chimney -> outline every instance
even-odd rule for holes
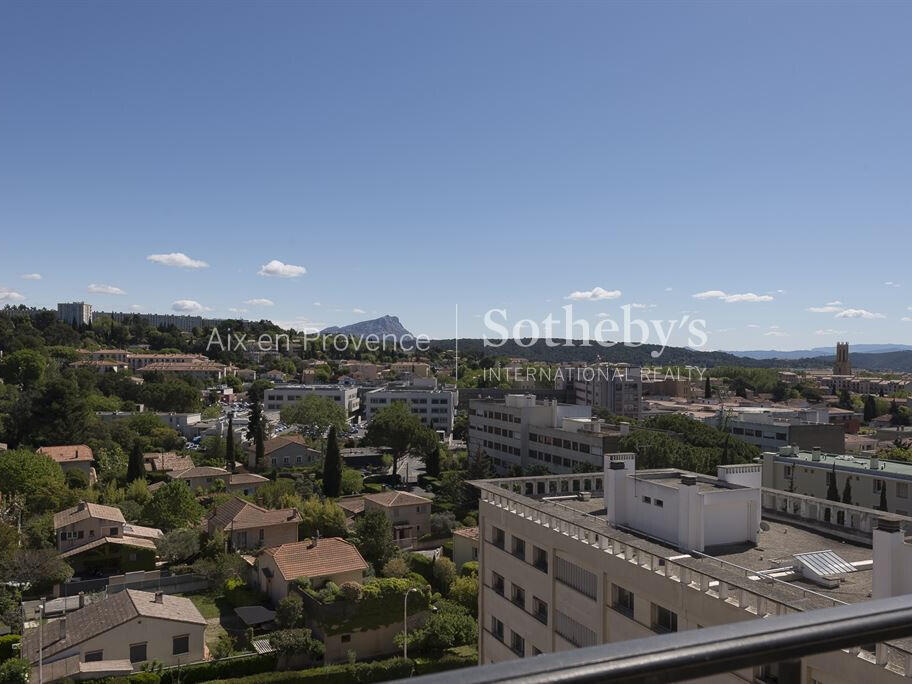
[[[58,620],[59,634],[59,640],[62,641],[66,639],[67,631],[67,627],[66,623],[67,619],[65,615]]]
[[[86,509],[87,505],[88,504],[84,501],[80,501],[77,505],[77,511],[82,511]]]
[[[900,519],[892,517],[878,517],[873,534],[872,599],[886,598],[912,592],[912,545],[906,543]]]
[[[872,455],[869,460],[869,469],[874,470],[879,470],[880,468],[879,459],[875,456]]]
[[[611,460],[611,455],[605,455],[604,468],[604,480],[603,485],[606,510],[606,517],[609,524],[626,524],[626,494],[627,474],[624,461]]]
[[[163,604],[163,597],[164,595],[162,591],[157,591],[154,595],[154,602],[158,604]]]
[[[80,609],[84,607],[85,607],[85,597],[84,592],[79,592],[78,597],[78,605]]]
[[[817,462],[821,461],[821,447],[815,445],[812,450],[812,461]]]
[[[625,435],[629,434],[630,426],[629,422],[620,422],[619,425],[620,434]]]

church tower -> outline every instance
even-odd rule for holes
[[[836,356],[832,374],[848,376],[852,374],[851,365],[849,359],[849,347],[848,342],[837,342],[836,347]]]

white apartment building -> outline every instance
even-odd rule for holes
[[[600,467],[605,453],[617,451],[619,439],[627,433],[627,425],[613,426],[591,416],[591,407],[572,404],[562,404],[554,400],[539,400],[532,394],[511,394],[502,400],[478,399],[470,401],[469,414],[468,449],[473,453],[479,448],[485,453],[499,472],[504,472],[512,466],[528,467],[540,465],[555,473],[568,473],[581,465]]]
[[[831,478],[836,477],[836,488],[841,499],[844,493],[847,479],[852,500],[848,503],[868,508],[879,508],[883,497],[888,512],[903,516],[912,515],[912,463],[879,459],[875,456],[869,457],[827,453],[821,450],[802,451],[795,447],[784,447],[776,451],[764,452],[762,456],[762,485],[766,488],[799,493],[819,498],[826,499]]]
[[[609,455],[601,473],[496,479],[480,482],[479,525],[480,531],[479,664],[486,664],[577,648],[834,606],[912,591],[912,545],[905,541],[898,518],[878,522],[878,512],[736,483],[757,481],[760,464],[720,467],[722,479],[670,470],[636,472],[631,455]],[[816,684],[903,682],[912,675],[912,644],[901,641],[807,657],[800,662],[801,681]],[[713,677],[712,682],[779,682],[779,665],[769,665]],[[821,534],[813,527],[824,510],[841,509],[850,528]]]
[[[598,364],[593,366],[565,369],[561,373],[562,379],[555,384],[568,384],[572,386],[576,404],[602,408],[616,415],[638,419],[642,417],[642,396],[643,392],[642,369],[635,366],[603,364]]]
[[[447,435],[452,434],[458,400],[458,390],[436,388],[436,383],[431,383],[427,387],[413,386],[380,388],[368,391],[364,395],[365,418],[369,421],[380,410],[396,402],[402,402],[408,407],[411,413],[419,418],[422,423],[438,431],[442,431]]]
[[[92,305],[84,302],[71,302],[67,303],[57,303],[57,318],[62,322],[70,324],[89,325],[92,321]]]
[[[816,446],[829,451],[842,453],[845,449],[845,431],[843,425],[830,423],[828,407],[793,408],[777,407],[735,407],[725,409],[724,421],[718,414],[701,417],[704,423],[727,431],[740,440],[764,449],[777,449],[784,446],[796,445],[802,448],[811,449]]]
[[[348,386],[328,384],[281,384],[264,391],[264,403],[266,410],[279,410],[285,406],[292,404],[309,396],[313,395],[329,399],[338,403],[345,411],[350,421],[360,408],[360,401],[357,388]]]

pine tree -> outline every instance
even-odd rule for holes
[[[261,469],[266,469],[264,444],[265,440],[265,419],[263,415],[261,402],[255,401],[251,409],[246,437],[254,442],[255,456],[255,467]]]
[[[880,498],[879,505],[876,507],[881,511],[886,512],[888,511],[888,507],[886,495],[886,485],[882,483],[880,490]]]
[[[226,442],[226,456],[227,468],[232,474],[235,470],[235,458],[233,420],[233,414],[229,412]]]
[[[324,460],[323,483],[323,492],[326,497],[338,497],[340,493],[343,465],[337,437],[336,429],[333,425],[330,429]]]
[[[705,381],[704,396],[705,399],[710,399],[712,396],[712,391],[711,382],[709,376],[707,376]]]
[[[145,478],[143,459],[143,452],[141,440],[134,440],[128,463],[127,480],[131,481]]]
[[[835,462],[831,472],[829,475],[828,480],[827,500],[836,502],[840,501],[839,493],[836,478]]]
[[[868,422],[877,416],[877,410],[876,401],[871,394],[865,396],[863,415],[864,422]]]
[[[852,503],[851,478],[850,474],[846,479],[842,494],[842,501],[843,503],[851,505]]]

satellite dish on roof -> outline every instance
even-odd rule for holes
[[[767,522],[761,521],[760,525],[760,529],[763,531],[768,531],[770,530],[770,526]]]

